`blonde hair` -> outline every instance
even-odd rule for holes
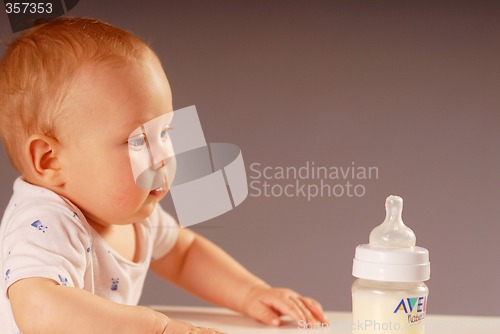
[[[44,134],[57,138],[57,120],[65,114],[60,111],[79,69],[88,64],[110,63],[124,65],[131,61],[141,61],[150,50],[146,43],[131,33],[96,19],[63,17],[44,23],[29,30],[10,44],[0,62],[0,135],[12,164],[19,172],[23,172],[22,162],[19,156],[28,137],[34,134]]]

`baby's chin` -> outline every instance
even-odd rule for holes
[[[102,214],[96,213],[83,212],[84,215],[88,222],[93,226],[96,224],[103,227],[111,225],[126,225],[140,223],[145,221],[153,212],[158,204],[160,200],[148,195],[146,200],[142,204],[141,206],[134,209],[130,209],[129,215],[125,212],[127,211],[124,207],[118,215],[111,212],[101,213]],[[113,217],[113,218],[107,220],[106,216]]]
[[[169,190],[167,186],[163,186],[159,188],[148,192],[143,206],[146,211],[148,211],[147,217],[148,216],[149,216],[163,198],[167,195]]]

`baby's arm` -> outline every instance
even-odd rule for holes
[[[327,322],[320,305],[312,299],[303,297],[291,290],[272,288],[263,281],[252,274],[226,253],[213,243],[189,230],[180,228],[176,244],[170,252],[162,258],[153,262],[151,267],[157,274],[203,299],[215,304],[235,310],[270,325],[279,325],[279,315],[290,315],[295,321],[304,320],[310,322]]]
[[[187,333],[206,334],[222,334],[216,330],[207,328],[198,328],[186,323],[169,318],[165,315],[148,308],[139,306],[132,306],[114,303],[81,289],[59,285],[50,279],[42,278],[29,278],[13,283],[8,291],[13,312],[17,325],[23,334],[58,334],[62,333],[81,334],[106,334],[110,333],[131,334],[183,334]]]
[[[19,328],[23,334],[52,334],[67,333],[78,334],[82,333],[162,334],[170,321],[167,316],[144,307],[123,305],[111,302],[88,292],[77,288],[62,286],[49,279],[43,278],[28,278],[16,282],[10,286],[8,293],[14,316]]]

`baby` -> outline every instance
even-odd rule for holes
[[[281,315],[308,322],[327,321],[319,303],[288,289],[273,288],[249,272],[213,243],[188,229],[182,229],[157,203],[167,194],[168,186],[151,190],[138,187],[132,174],[129,149],[138,143],[129,137],[138,127],[173,111],[169,84],[157,56],[144,42],[130,33],[94,19],[60,18],[33,28],[11,44],[0,63],[0,117],[1,137],[12,163],[21,175],[14,183],[14,192],[0,225],[0,330],[1,334],[114,333],[220,333],[214,329],[200,328],[170,318],[149,308],[137,306],[146,274],[149,268],[166,280],[214,304],[229,308],[272,326],[279,326]],[[162,140],[168,139],[161,130]]]

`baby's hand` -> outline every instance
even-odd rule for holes
[[[195,327],[188,323],[171,319],[169,319],[167,324],[162,334],[226,334],[215,329],[209,328]]]
[[[292,290],[281,288],[274,288],[262,286],[252,288],[246,299],[243,312],[249,316],[268,325],[275,326],[280,326],[280,315],[288,315],[297,322],[301,320],[311,323],[319,322],[328,323],[321,306],[317,301],[311,298],[304,297]]]

